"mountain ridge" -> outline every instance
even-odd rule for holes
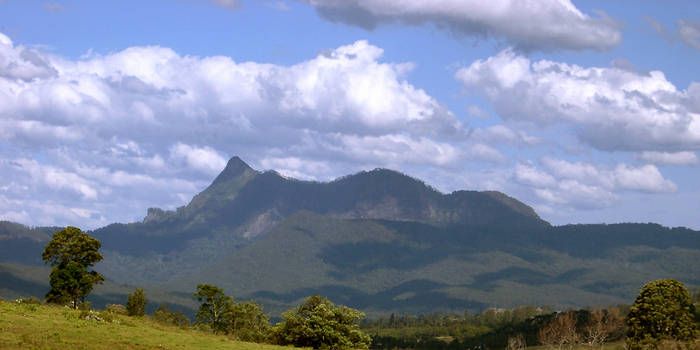
[[[700,232],[682,228],[668,228],[655,224],[575,225],[553,226],[540,218],[532,207],[500,192],[462,190],[443,194],[420,180],[390,169],[363,171],[327,182],[304,181],[288,178],[273,171],[256,171],[238,157],[233,157],[213,182],[186,205],[170,211],[150,207],[143,221],[125,224],[114,223],[89,232],[101,241],[104,260],[95,267],[112,281],[190,294],[197,283],[217,284],[238,298],[256,298],[276,315],[308,294],[319,293],[371,313],[479,309],[491,306],[509,307],[526,304],[572,307],[626,302],[646,280],[670,276],[700,286]],[[28,241],[25,232],[23,238],[7,239],[6,254],[0,250],[0,262],[17,262],[20,250],[24,256],[40,255],[41,241]],[[0,237],[16,237],[4,232],[0,224]],[[48,237],[43,230],[32,237]]]

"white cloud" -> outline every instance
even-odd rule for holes
[[[561,49],[579,50],[584,49],[604,50],[617,45],[621,40],[620,25],[602,13],[600,17],[591,17],[583,13],[568,0],[490,0],[487,7],[481,0],[416,0],[408,2],[401,0],[302,0],[314,6],[322,17],[331,21],[344,23],[370,29],[386,23],[399,22],[411,25],[433,24],[439,28],[443,28],[456,35],[504,38],[514,46],[524,49],[540,49],[544,50]]]
[[[78,195],[85,200],[94,200],[98,198],[98,191],[94,183],[74,173],[65,171],[61,169],[51,166],[43,165],[34,160],[20,158],[12,161],[9,165],[16,171],[24,174],[34,185],[38,186],[47,187],[53,190],[66,190]]]
[[[182,143],[178,143],[170,148],[170,155],[174,160],[184,162],[186,166],[210,175],[217,175],[225,166],[228,161],[215,150],[210,147],[194,147]]]
[[[530,186],[537,187],[551,187],[556,185],[556,180],[551,175],[537,169],[535,165],[531,163],[521,163],[516,166],[515,171],[515,179],[519,182]]]
[[[25,48],[0,35],[0,142],[9,147],[0,149],[0,161],[4,162],[2,186],[26,187],[28,191],[10,191],[4,196],[23,201],[39,196],[52,206],[37,205],[25,210],[32,217],[63,209],[73,214],[58,215],[56,220],[77,220],[91,225],[99,222],[100,213],[85,219],[86,210],[109,211],[108,221],[142,217],[144,208],[155,206],[170,208],[181,204],[206,186],[225,165],[227,156],[238,155],[253,164],[278,167],[284,174],[307,179],[326,179],[377,166],[400,168],[405,165],[452,166],[466,159],[499,158],[500,151],[482,142],[470,142],[468,131],[445,106],[404,79],[414,64],[381,62],[383,50],[364,41],[326,51],[317,57],[289,66],[234,61],[225,56],[201,57],[182,56],[164,47],[134,47],[106,55],[93,53],[77,61]],[[20,210],[0,208],[9,217],[18,217]],[[26,168],[20,171],[9,163],[17,163]]]
[[[670,153],[668,152],[663,152],[645,151],[638,155],[640,159],[646,162],[662,165],[694,165],[698,164],[698,158],[696,154],[697,153],[686,151]]]
[[[671,181],[664,179],[662,175],[656,167],[652,165],[646,165],[636,168],[631,167],[625,164],[619,164],[614,171],[614,175],[618,186],[623,189],[647,192],[673,192],[677,190],[677,186]]]
[[[665,179],[657,168],[652,165],[644,165],[636,167],[622,163],[612,167],[601,166],[582,162],[572,162],[565,160],[546,157],[540,160],[543,169],[538,168],[534,163],[521,163],[517,165],[514,174],[514,180],[519,183],[530,187],[535,195],[545,203],[541,204],[548,207],[559,205],[568,206],[580,209],[593,209],[609,207],[615,203],[624,191],[631,191],[645,193],[660,193],[675,192],[678,188],[672,181]]]
[[[285,176],[305,180],[318,180],[317,174],[319,175],[332,174],[333,172],[325,161],[316,161],[309,159],[305,159],[297,157],[268,157],[261,160],[260,163],[265,169],[274,169]]]
[[[483,93],[490,101],[501,118],[513,120],[525,120],[541,125],[562,124],[571,125],[582,141],[604,151],[623,150],[648,151],[686,151],[700,148],[700,89],[695,82],[685,91],[678,90],[660,71],[644,72],[619,67],[603,68],[593,67],[589,68],[544,60],[534,62],[510,50],[505,50],[485,60],[479,60],[457,72],[456,77],[469,90]]]
[[[259,169],[274,168],[284,175],[304,179],[327,180],[361,170],[387,166],[419,177],[443,190],[468,189],[495,189],[518,195],[526,191],[539,200],[540,207],[588,208],[610,205],[625,191],[656,193],[676,188],[654,166],[608,168],[593,164],[565,163],[549,168],[543,159],[538,167],[530,163],[509,164],[521,155],[508,152],[509,147],[527,148],[526,153],[544,146],[537,129],[519,128],[520,122],[467,129],[446,107],[424,91],[408,83],[406,77],[415,66],[409,62],[382,62],[382,49],[360,40],[290,66],[234,61],[227,57],[196,57],[180,55],[164,47],[135,47],[106,55],[94,54],[74,60],[38,51],[22,56],[25,48],[0,35],[0,179],[0,218],[15,218],[32,225],[76,224],[90,229],[111,222],[141,220],[147,207],[173,208],[184,204],[195,194],[205,188],[226,163],[226,157],[238,155]],[[489,93],[535,80],[531,64],[515,54],[504,74],[497,72],[484,89]],[[700,112],[700,83],[681,93],[669,86],[670,96],[692,113]],[[588,171],[600,180],[590,181],[576,174]]]
[[[679,35],[682,41],[690,47],[700,51],[700,21],[684,20],[680,20],[677,22],[679,29]]]
[[[347,154],[352,157],[361,162],[368,163],[376,163],[381,160],[387,164],[396,166],[405,163],[416,163],[431,164],[439,166],[449,164],[458,160],[461,153],[458,148],[448,143],[436,142],[424,137],[414,138],[404,135],[399,135],[367,136],[359,137],[352,135],[342,137],[341,152]]]

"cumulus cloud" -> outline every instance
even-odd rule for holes
[[[15,44],[0,33],[0,141],[9,146],[0,150],[0,161],[4,162],[2,187],[27,188],[31,191],[6,190],[5,198],[28,200],[34,194],[47,200],[22,211],[9,204],[0,208],[0,217],[14,218],[47,216],[60,208],[74,214],[53,217],[96,223],[105,218],[99,214],[85,216],[89,209],[99,211],[121,204],[124,208],[112,211],[114,220],[134,220],[148,207],[182,205],[224,168],[228,156],[239,155],[258,167],[278,167],[283,173],[302,178],[328,179],[377,165],[398,168],[403,165],[452,166],[466,160],[492,161],[505,159],[497,149],[472,140],[468,131],[447,108],[424,91],[408,83],[405,78],[414,64],[381,62],[383,50],[363,40],[324,52],[316,57],[290,66],[234,61],[227,57],[196,57],[179,55],[167,47],[133,47],[107,55],[93,54],[75,61]]]
[[[698,158],[696,153],[687,151],[677,152],[672,153],[666,152],[661,152],[648,151],[640,153],[638,157],[643,161],[655,164],[664,165],[694,165],[698,164]]]
[[[445,0],[420,0],[407,2],[402,0],[302,0],[315,7],[320,16],[328,20],[356,26],[371,30],[383,24],[398,22],[410,25],[419,25],[430,23],[447,30],[456,35],[503,38],[516,47],[527,50],[533,49],[548,50],[561,49],[580,50],[584,49],[605,50],[619,44],[621,40],[620,25],[601,12],[600,17],[591,17],[583,13],[568,0],[525,1],[507,0],[491,0],[486,7],[482,1],[474,0],[465,1]]]
[[[467,89],[484,94],[490,101],[499,115],[504,119],[529,121],[540,125],[563,124],[572,126],[580,140],[601,150],[658,151],[674,152],[700,149],[700,84],[692,83],[687,90],[679,90],[659,71],[643,72],[621,64],[608,68],[593,67],[587,68],[569,64],[544,60],[534,62],[512,50],[505,50],[485,60],[479,60],[457,71],[456,77]]]
[[[612,167],[603,166],[582,162],[571,162],[566,160],[546,157],[540,160],[541,168],[531,162],[521,162],[516,166],[513,176],[516,182],[529,186],[535,195],[547,205],[567,205],[582,209],[594,209],[608,207],[614,204],[619,198],[622,192],[629,191],[647,193],[660,193],[675,192],[677,188],[676,184],[669,180],[664,178],[658,169],[652,165],[633,166],[622,163]]]
[[[183,162],[186,166],[209,175],[217,175],[225,166],[228,161],[215,150],[210,147],[201,147],[192,146],[181,143],[178,143],[170,148],[170,154],[173,159],[177,161]]]
[[[106,55],[94,54],[75,60],[18,45],[0,34],[0,152],[0,217],[35,225],[80,225],[89,229],[115,221],[126,222],[143,219],[145,208],[156,206],[170,209],[186,203],[193,195],[205,188],[224,166],[228,157],[238,155],[258,169],[274,168],[284,175],[303,179],[324,180],[375,167],[390,167],[417,176],[442,189],[495,189],[517,194],[527,191],[545,204],[579,208],[611,205],[624,191],[654,193],[673,191],[675,187],[654,165],[621,165],[610,167],[588,164],[513,163],[517,158],[509,148],[533,150],[542,145],[541,134],[509,123],[470,128],[462,124],[447,107],[406,79],[414,65],[409,62],[383,62],[383,50],[363,40],[326,51],[313,58],[288,66],[250,62],[236,62],[224,56],[200,57],[181,55],[164,46],[134,47]],[[483,86],[489,99],[525,81],[538,88],[536,64],[517,65],[521,57],[513,53],[503,72],[473,77],[490,77]],[[662,102],[683,105],[686,118],[700,111],[700,84],[691,85],[687,91],[677,91],[672,85],[659,85],[669,91]],[[549,123],[574,120],[585,129],[588,123],[555,111],[541,116]],[[609,67],[622,77],[652,77],[656,74]],[[534,95],[518,101],[525,112],[532,109],[538,97]],[[493,109],[503,116],[503,107],[496,102]],[[657,150],[671,154],[688,150]],[[500,123],[499,118],[489,118],[489,123]],[[518,114],[504,118],[520,119]],[[665,131],[659,127],[659,140]],[[646,143],[660,142],[652,137]]]

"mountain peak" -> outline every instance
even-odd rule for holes
[[[233,156],[228,162],[226,166],[222,172],[217,176],[213,183],[213,184],[226,181],[230,179],[239,177],[239,176],[247,171],[254,171],[251,167],[240,158],[237,156]]]

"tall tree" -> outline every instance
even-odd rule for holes
[[[694,321],[694,309],[688,291],[682,283],[674,279],[662,279],[645,284],[631,308],[626,320],[628,327],[628,337],[626,341],[629,349],[638,349],[655,348],[662,340],[688,341],[694,339],[696,331],[696,325]]]
[[[92,290],[95,284],[101,284],[105,277],[93,270],[88,270],[103,258],[99,251],[101,244],[98,240],[92,237],[75,227],[69,226],[64,229],[54,233],[50,242],[46,245],[42,255],[44,262],[51,265],[50,284],[51,288],[46,296],[47,302],[60,303],[71,303],[74,308],[78,307],[79,302],[83,302],[85,298]]]
[[[225,333],[230,322],[231,312],[233,308],[234,299],[230,296],[226,296],[221,288],[207,284],[197,284],[197,291],[193,294],[201,304],[196,316],[197,323],[209,325],[214,333]]]

